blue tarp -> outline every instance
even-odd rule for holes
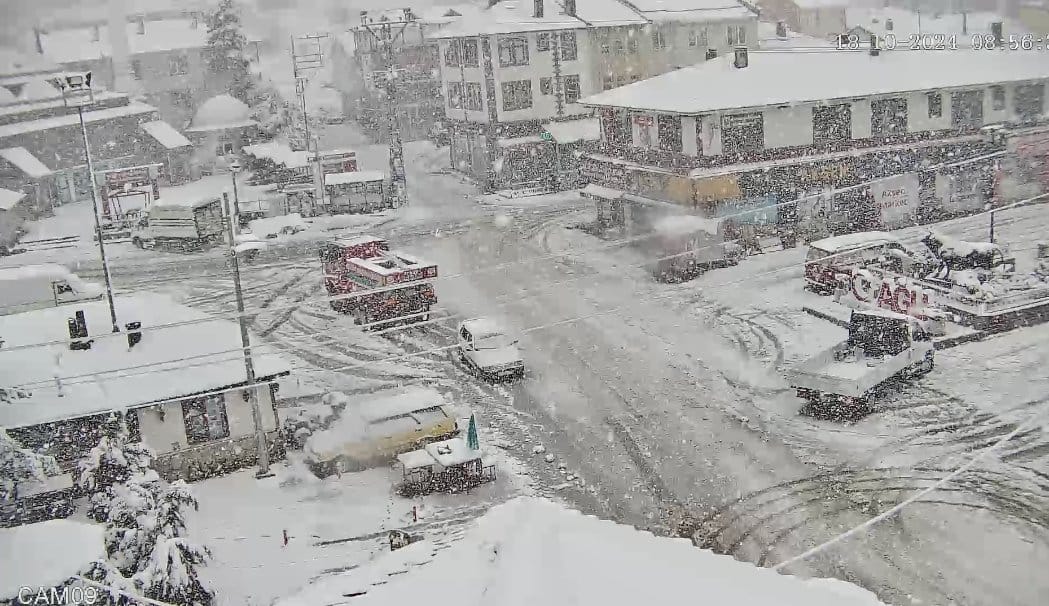
[[[740,224],[763,225],[776,224],[778,215],[778,197],[773,193],[768,195],[724,201],[718,204],[715,214],[717,218],[724,218],[731,217],[735,222]]]

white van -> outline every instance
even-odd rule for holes
[[[0,268],[0,316],[65,304],[79,301],[100,299],[105,291],[100,285],[82,280],[63,266],[55,264],[41,264],[7,268]]]

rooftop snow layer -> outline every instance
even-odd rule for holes
[[[168,123],[163,121],[154,121],[142,124],[141,128],[167,149],[176,149],[183,147],[192,146],[191,142]]]
[[[207,25],[200,21],[194,29],[192,20],[174,19],[146,21],[143,34],[138,33],[138,23],[126,23],[126,36],[128,41],[129,53],[133,55],[182,49],[201,48],[207,45]],[[41,44],[46,58],[58,63],[66,63],[96,59],[111,56],[112,52],[108,27],[102,24],[98,29],[98,40],[94,40],[94,27],[59,29],[41,34]]]
[[[584,105],[617,107],[673,113],[688,114],[840,99],[913,91],[932,90],[1049,79],[1049,63],[1042,54],[1025,51],[935,51],[883,50],[878,57],[865,52],[792,53],[788,52],[751,52],[748,67],[740,69],[733,66],[733,57],[725,56],[585,98],[580,101]]]
[[[516,2],[501,2],[481,11],[462,17],[432,34],[433,38],[442,38],[507,33],[515,33],[585,28],[586,24],[580,19],[563,14],[561,7],[555,0],[544,0],[544,15],[540,19],[533,16],[533,2],[524,0]],[[588,0],[592,2],[613,2],[616,0]]]
[[[220,94],[209,99],[202,104],[195,113],[187,132],[194,132],[240,128],[257,124],[250,118],[251,110],[245,103],[226,94]]]
[[[873,9],[857,8],[849,8],[846,12],[846,25],[849,30],[860,27],[881,37],[892,33],[900,42],[913,34],[920,33],[946,35],[956,35],[959,46],[971,46],[972,34],[989,34],[992,22],[1003,22],[1003,32],[1005,36],[1031,33],[1021,24],[990,12],[967,12],[964,18],[961,14],[942,15],[938,17],[928,14],[919,14],[905,9],[890,7]],[[892,29],[888,30],[887,23],[892,20]]]
[[[18,427],[126,408],[245,383],[246,378],[237,323],[216,319],[161,295],[144,293],[114,299],[119,326],[132,321],[142,322],[142,341],[129,351],[125,335],[112,335],[109,310],[104,300],[75,303],[0,317],[0,333],[5,341],[0,350],[0,386],[25,386],[30,395],[0,406],[0,427]],[[71,351],[65,343],[69,339],[67,321],[78,309],[85,312],[89,335],[95,339],[91,350]],[[289,367],[274,354],[256,352],[253,357],[258,378],[287,373]],[[62,344],[12,349],[21,346],[57,341]],[[177,326],[149,329],[176,322]]]
[[[499,323],[492,319],[488,318],[474,318],[463,321],[463,326],[470,332],[473,337],[478,339],[484,337],[505,334],[505,331]]]
[[[833,47],[831,41],[788,30],[786,37],[780,37],[776,35],[776,23],[760,21],[758,25],[758,45],[761,50],[776,49],[827,47]]]
[[[81,572],[91,563],[105,557],[104,526],[61,519],[56,519],[9,528],[0,529],[0,562],[4,563],[0,577],[0,600],[16,600],[21,587],[42,588],[57,587]]]
[[[849,0],[793,0],[794,4],[803,9],[834,8],[839,8],[844,9],[850,4]]]
[[[52,279],[63,279],[78,282],[78,287],[88,283],[80,281],[78,277],[65,267],[61,265],[52,263],[45,264],[25,265],[0,268],[0,283],[11,281],[25,280],[29,278],[42,276]],[[9,284],[5,287],[12,287]],[[102,294],[100,290],[98,294]]]
[[[574,120],[545,123],[543,129],[550,133],[554,141],[560,144],[568,144],[583,141],[595,141],[600,139],[600,121],[596,118],[586,118]]]
[[[0,125],[0,138],[40,131],[77,125],[79,121],[77,114],[72,114],[4,125]],[[157,112],[156,107],[132,101],[129,105],[84,112],[83,117],[85,123]]]
[[[337,185],[381,181],[385,180],[385,174],[380,171],[357,171],[353,172],[348,172],[329,174],[324,175],[325,185]]]
[[[545,499],[521,497],[494,507],[472,525],[464,537],[438,553],[430,563],[412,567],[408,574],[375,580],[375,566],[383,567],[383,559],[402,559],[411,546],[385,556],[375,564],[340,578],[351,588],[368,592],[352,600],[358,606],[396,606],[425,603],[435,606],[533,606],[537,604],[572,604],[576,606],[635,606],[642,603],[669,606],[702,604],[762,606],[885,606],[869,591],[837,579],[800,579],[694,547],[689,540],[664,538],[627,526],[589,516]],[[297,600],[293,598],[278,602],[279,606],[336,603],[347,590],[331,586],[331,596]],[[361,581],[373,579],[379,584],[361,587]]]
[[[60,67],[37,54],[24,53],[13,48],[0,48],[0,78],[11,76],[58,71]]]
[[[424,450],[443,467],[451,467],[459,465],[481,458],[482,454],[480,450],[475,450],[469,447],[464,439],[458,437],[432,443],[425,445]]]
[[[24,199],[26,194],[22,192],[18,192],[2,188],[0,188],[0,210],[6,211],[11,209],[23,199]]]
[[[886,232],[876,231],[869,231],[835,236],[812,242],[808,246],[832,253],[857,247],[872,244],[887,242],[899,242],[898,238],[891,234]]]
[[[727,20],[756,19],[756,14],[740,3],[733,0],[635,0],[631,3],[645,18],[658,22],[706,22]]]
[[[369,395],[366,403],[359,403],[358,408],[364,418],[371,422],[378,421],[389,417],[402,415],[424,408],[446,405],[447,401],[441,393],[432,388],[412,386],[404,388],[374,393]]]

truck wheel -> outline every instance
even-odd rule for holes
[[[140,249],[144,249],[144,245],[142,240],[138,237],[133,237],[132,242],[133,246]]]
[[[934,359],[932,355],[927,355],[919,365],[919,370],[918,375],[924,375],[930,373],[934,368]]]

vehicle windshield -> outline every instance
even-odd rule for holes
[[[59,601],[115,606],[509,606],[715,604],[719,606],[1049,606],[1049,0],[183,0],[3,0],[0,23],[0,606]]]

